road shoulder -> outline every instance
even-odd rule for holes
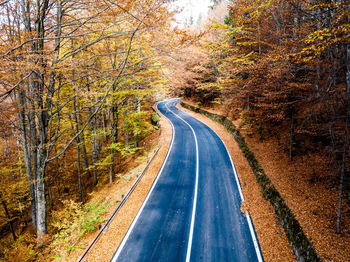
[[[154,108],[159,115],[160,119],[159,123],[161,127],[161,131],[158,143],[161,147],[158,153],[150,165],[144,176],[139,183],[126,202],[117,214],[106,231],[100,238],[91,251],[89,252],[84,261],[110,261],[113,255],[123,238],[131,224],[146,197],[164,161],[170,145],[172,136],[172,128],[169,122],[158,110],[155,105]]]
[[[243,194],[245,198],[245,202],[242,206],[242,209],[248,209],[252,218],[259,242],[265,261],[295,261],[295,257],[290,247],[286,236],[282,227],[278,223],[278,221],[274,214],[273,208],[269,202],[264,198],[260,190],[260,187],[256,181],[255,176],[242,152],[230,133],[221,125],[202,115],[191,111],[184,108],[180,105],[176,106],[182,110],[200,120],[214,130],[224,142],[231,156],[236,167],[242,188]]]

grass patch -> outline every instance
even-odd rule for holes
[[[151,118],[151,122],[154,128],[157,130],[159,129],[159,125],[160,117],[157,113],[153,113],[155,114],[152,114]]]
[[[54,252],[54,256],[53,257],[56,261],[65,260],[71,251],[84,248],[84,246],[78,244],[80,239],[87,233],[90,233],[97,230],[99,226],[107,220],[103,215],[106,213],[106,209],[110,203],[109,198],[106,201],[90,202],[85,205],[72,200],[68,201],[63,201],[65,207],[62,209],[53,213],[54,219],[52,223],[52,226],[57,233],[54,235],[54,239],[50,246]]]

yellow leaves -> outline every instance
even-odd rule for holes
[[[103,201],[95,202],[90,202],[85,205],[71,200],[65,200],[63,201],[64,208],[57,211],[53,211],[53,220],[50,226],[52,226],[55,232],[54,239],[50,246],[52,250],[64,256],[68,254],[76,248],[80,248],[76,244],[85,233],[96,230],[98,225],[103,223],[106,219],[103,215],[104,215],[106,208],[110,201],[110,199],[108,198]]]
[[[344,43],[350,41],[350,24],[343,24],[343,25],[336,27],[331,28],[327,28],[320,30],[315,31],[309,34],[303,41],[307,46],[302,49],[301,51],[296,54],[291,54],[289,55],[291,58],[301,62],[309,62],[315,59],[320,55],[324,53],[329,47],[339,45],[337,44]]]
[[[309,8],[309,10],[322,9],[326,9],[327,7],[327,9],[332,7],[336,7],[340,5],[340,3],[323,3],[315,5],[314,5]]]
[[[229,29],[232,28],[228,25],[220,23],[214,20],[211,20],[210,18],[210,23],[207,27],[209,28],[207,29],[214,29],[212,30],[217,31],[219,30],[224,31]]]
[[[213,54],[224,54],[230,51],[230,46],[228,42],[227,41],[221,42],[217,42],[205,40],[205,44],[201,46],[203,47],[202,48],[207,50],[207,51],[212,53]]]
[[[244,47],[248,47],[255,46],[259,43],[256,41],[244,41],[240,42],[237,42],[237,45]]]

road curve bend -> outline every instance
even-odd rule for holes
[[[110,261],[172,261],[177,262],[186,261],[207,261],[211,262],[240,261],[263,261],[260,249],[249,214],[243,214],[240,209],[241,202],[243,198],[237,174],[231,158],[224,144],[217,134],[202,122],[175,107],[179,100],[175,99],[159,103],[157,107],[162,114],[171,122],[173,129],[173,138],[166,158],[145,200],[118,248]]]

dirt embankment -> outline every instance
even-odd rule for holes
[[[295,261],[295,257],[292,251],[289,247],[288,241],[282,227],[278,224],[274,214],[274,210],[268,201],[261,195],[260,187],[256,181],[255,176],[250,167],[246,159],[242,153],[238,145],[233,138],[231,134],[229,134],[223,126],[198,113],[195,113],[180,106],[177,106],[182,110],[192,115],[203,122],[216,132],[224,142],[231,155],[233,161],[237,170],[245,200],[244,207],[248,209],[253,221],[255,229],[263,255],[265,261]]]
[[[317,156],[307,157],[296,157],[293,162],[289,161],[288,156],[280,147],[276,139],[272,138],[261,141],[247,130],[239,130],[245,136],[245,140],[270,179],[294,214],[308,238],[311,239],[318,253],[324,261],[350,261],[350,219],[348,215],[350,211],[350,207],[344,203],[343,209],[342,234],[336,234],[335,226],[337,202],[337,188],[328,186],[322,178],[325,172],[322,165],[317,165]],[[228,134],[222,126],[203,116],[187,110],[191,114],[195,115],[214,129],[213,125],[222,130],[222,136],[228,136],[227,140],[224,140],[230,151],[238,171],[246,201],[251,213],[261,246],[266,261],[288,261],[282,256],[276,258],[275,253],[279,255],[279,245],[273,231],[268,233],[266,228],[260,226],[278,228],[283,236],[283,245],[289,245],[284,240],[284,231],[277,223],[270,205],[267,205],[271,212],[270,216],[265,215],[266,206],[260,204],[265,201],[260,192],[260,188],[256,188],[251,180],[255,179],[251,173],[250,167],[244,164],[245,158],[238,153],[239,149],[232,136]],[[208,111],[219,114],[224,114],[224,109],[217,106],[213,108],[204,108]],[[238,120],[232,121],[239,128],[240,124]],[[184,101],[189,104],[196,105],[190,101]],[[252,183],[246,185],[246,179]]]
[[[151,187],[153,182],[157,175],[164,160],[171,142],[172,134],[172,128],[169,122],[159,112],[157,113],[161,116],[160,121],[161,130],[159,136],[154,142],[154,149],[158,145],[161,147],[158,153],[150,165],[145,174],[136,188],[105,231],[86,257],[84,261],[110,261],[113,255],[127,231],[148,193]],[[116,202],[121,200],[121,196],[126,193],[136,179],[136,175],[128,181],[121,180],[95,194],[97,195],[92,199],[96,202],[98,198],[106,198],[106,196],[114,198],[115,206],[111,207],[110,211],[111,213],[118,203]],[[72,261],[76,261],[82,253],[82,248],[70,254],[67,260]],[[147,162],[153,156],[153,151],[151,151],[137,168],[139,172],[145,167]],[[96,234],[91,234],[90,236],[86,237],[81,241],[80,246],[86,248]],[[158,110],[154,107],[157,112]]]
[[[288,245],[288,242],[282,228],[276,222],[273,209],[269,203],[262,196],[258,185],[248,163],[230,134],[220,125],[199,114],[195,114],[185,109],[181,109],[193,115],[204,122],[218,134],[225,143],[233,159],[239,175],[243,191],[246,201],[244,208],[248,208],[253,220],[265,261],[295,261],[294,255]],[[142,180],[115,218],[109,227],[86,257],[85,261],[109,261],[122,239],[137,213],[151,186],[161,166],[171,141],[172,131],[170,123],[162,116],[160,122],[161,128],[161,132],[158,145],[162,145],[160,151]],[[101,192],[101,198],[107,195],[116,195],[116,198],[120,200],[121,194],[125,193],[131,185],[133,180],[122,185],[113,186],[106,192]],[[72,252],[69,258],[70,261],[76,261],[82,252],[82,249],[78,252]],[[87,246],[95,235],[93,234],[82,241],[82,245]]]
[[[312,239],[317,250],[325,261],[350,261],[349,232],[339,235],[335,234],[330,217],[335,212],[336,192],[330,192],[325,188],[310,184],[307,174],[308,170],[297,162],[293,164],[289,163],[288,157],[283,155],[278,149],[277,142],[271,141],[262,142],[255,138],[246,136],[246,141],[273,182],[299,221],[308,237]],[[263,198],[260,188],[248,163],[234,139],[221,125],[203,116],[182,108],[181,109],[193,115],[205,123],[217,133],[225,143],[234,161],[240,179],[245,200],[244,208],[248,208],[253,220],[265,261],[295,261],[295,256],[290,248],[283,229],[276,219],[273,208],[268,201]],[[126,232],[147,194],[163,162],[171,140],[172,132],[171,126],[164,117],[161,117],[162,132],[159,139],[160,151],[134,192],[115,218],[107,230],[89,254],[85,261],[109,261]],[[107,195],[115,195],[116,200],[121,200],[121,195],[125,193],[132,184],[134,179],[127,182],[120,182],[108,188],[106,192],[101,192],[101,198]],[[82,250],[70,253],[68,260],[74,261],[78,258]],[[86,247],[94,236],[93,234],[82,241],[82,245]],[[220,108],[213,108],[207,111],[220,113]],[[295,174],[300,174],[303,179],[299,179]],[[144,163],[138,168],[142,170]],[[240,123],[235,121],[236,125]]]

